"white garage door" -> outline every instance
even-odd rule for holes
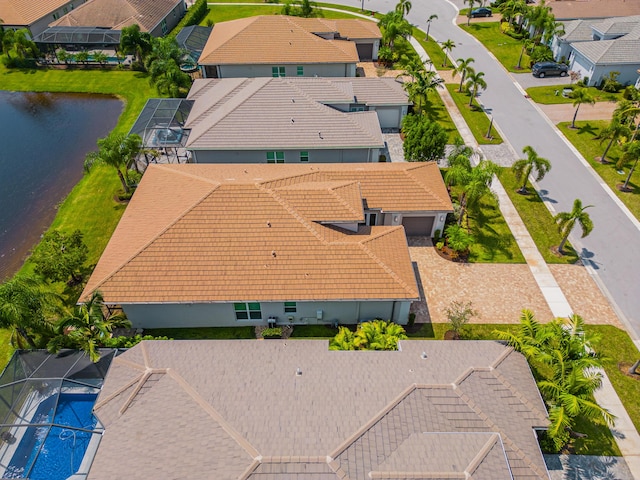
[[[377,107],[376,110],[379,120],[381,128],[389,128],[396,129],[400,128],[400,109],[395,107],[387,108],[389,107]]]
[[[405,230],[407,236],[431,236],[431,234],[435,217],[403,217],[402,224],[404,226]]]

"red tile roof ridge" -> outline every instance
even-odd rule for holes
[[[410,394],[417,389],[417,385],[415,383],[410,385],[395,398],[384,407],[378,414],[373,416],[370,420],[363,425],[340,445],[328,455],[331,461],[335,459],[345,451],[351,445],[356,441],[397,406],[399,404]]]
[[[464,469],[465,473],[472,476],[477,469],[482,463],[486,457],[500,439],[500,435],[494,432],[490,436],[484,446],[478,451],[476,455]]]
[[[377,255],[366,245],[369,243],[373,243],[386,236],[393,235],[402,235],[406,240],[404,228],[399,225],[394,227],[390,227],[379,232],[373,235],[369,235],[361,241],[359,243],[362,249],[376,262],[387,272],[389,276],[393,278],[396,282],[404,288],[407,293],[414,296],[414,298],[419,299],[420,295],[418,290],[416,288],[409,285]],[[340,242],[331,242],[335,244]]]
[[[486,415],[478,405],[477,403],[470,399],[458,384],[453,391],[467,404],[489,428],[500,434],[503,444],[507,444],[532,471],[542,478],[548,478],[547,472],[542,472],[522,449],[514,443],[502,428],[501,428]],[[465,378],[477,371],[490,371],[493,375],[495,371],[485,368],[477,368],[471,367],[466,373]]]

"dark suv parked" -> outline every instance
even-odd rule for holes
[[[480,8],[474,9],[470,12],[470,16],[473,18],[478,17],[491,17],[492,15],[492,11],[490,8],[482,7]]]
[[[554,75],[567,76],[569,69],[567,65],[554,62],[539,62],[534,64],[532,68],[532,74],[536,77],[543,78],[546,76]]]

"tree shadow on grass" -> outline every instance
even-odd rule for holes
[[[600,131],[600,127],[594,126],[587,122],[587,123],[583,125],[578,127],[577,130],[578,135],[586,134],[590,134],[594,137],[598,136]]]

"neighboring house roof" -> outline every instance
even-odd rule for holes
[[[560,37],[564,42],[593,41],[593,36],[592,25],[597,21],[593,20],[570,20],[563,23],[565,34]]]
[[[191,131],[186,147],[193,150],[217,150],[328,149],[383,148],[384,142],[377,115],[374,111],[360,112],[343,112],[324,104],[376,103],[376,94],[381,104],[406,105],[410,103],[400,84],[393,80],[352,78],[339,81],[317,78],[300,79],[274,78],[230,78],[226,79],[196,79],[187,98],[195,102],[184,128]]]
[[[619,35],[621,36],[627,34],[640,24],[640,15],[633,16],[608,18],[593,25],[594,30],[603,35]]]
[[[339,20],[308,19],[278,15],[256,16],[216,24],[198,62],[203,65],[302,64],[335,63],[357,63],[359,59],[355,43],[344,39],[354,40],[360,38],[382,38],[376,23],[365,20],[351,19]],[[325,39],[315,34],[339,33],[341,39]]]
[[[150,32],[178,5],[184,0],[91,0],[76,8],[56,21],[49,26],[90,26],[108,28],[119,30],[125,27],[135,24],[139,24],[141,31]]]
[[[45,16],[50,14],[67,4],[70,0],[0,0],[0,17],[5,25],[21,25],[28,26]]]
[[[640,15],[640,0],[593,0],[577,1],[555,0],[549,0],[545,4],[550,7],[556,19],[560,21],[569,19],[592,18],[598,18],[600,19],[610,17],[614,14],[619,17],[634,15]]]
[[[525,358],[511,348],[492,341],[401,341],[399,351],[329,351],[327,340],[261,341],[250,340],[202,341],[145,341],[119,355],[112,362],[94,411],[106,428],[87,478],[94,480],[117,478],[124,472],[131,479],[191,477],[196,478],[241,479],[303,478],[307,480],[441,478],[516,480],[550,479],[533,430],[549,425],[546,411]]]
[[[577,43],[573,45],[574,50],[582,55],[595,65],[620,64],[631,64],[640,63],[640,39],[627,39],[624,37],[613,40],[607,40]]]
[[[419,295],[403,229],[399,226],[360,227],[356,233],[322,223],[364,222],[363,202],[371,209],[414,212],[453,211],[437,165],[433,163],[375,164],[258,165],[254,164],[230,165],[204,164],[150,165],[85,288],[82,299],[96,289],[102,292],[107,303],[159,303],[257,301],[385,300],[415,300]]]

